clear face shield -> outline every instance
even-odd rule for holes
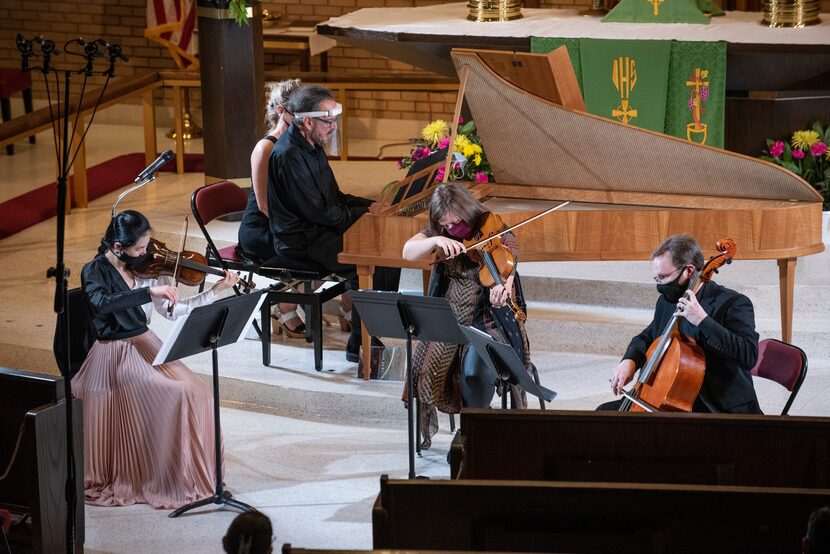
[[[325,145],[327,153],[334,156],[339,155],[339,146],[341,138],[341,122],[342,106],[340,103],[336,103],[335,107],[327,111],[299,112],[294,114],[294,118],[309,118],[314,119],[323,130],[320,134],[321,142]]]

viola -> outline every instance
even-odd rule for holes
[[[704,351],[694,340],[680,333],[678,329],[679,316],[673,315],[667,324],[661,336],[654,340],[647,351],[647,362],[640,371],[638,378],[631,390],[623,392],[624,398],[619,411],[675,411],[690,412],[701,388],[706,368]],[[734,240],[726,238],[716,242],[716,248],[720,253],[712,257],[697,274],[693,275],[689,288],[696,294],[705,283],[710,281],[713,274],[725,264],[731,263],[737,249]]]
[[[495,285],[504,285],[505,281],[515,270],[516,260],[509,248],[502,243],[500,236],[505,229],[505,225],[500,217],[492,212],[484,212],[479,218],[477,230],[468,238],[462,241],[471,260],[479,265],[479,279],[482,285],[489,288]],[[526,315],[514,298],[510,297],[506,305],[517,320],[526,321]]]
[[[152,237],[147,248],[147,260],[133,272],[140,278],[157,278],[163,275],[172,276],[180,282],[190,286],[195,286],[204,282],[207,274],[224,277],[225,273],[221,269],[207,265],[205,256],[197,252],[184,250],[180,252],[171,251],[164,243]],[[255,284],[240,278],[239,283],[246,292],[255,288]]]

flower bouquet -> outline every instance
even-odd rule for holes
[[[492,172],[479,138],[475,133],[476,128],[473,121],[465,122],[463,118],[459,117],[456,138],[452,148],[454,153],[450,168],[449,181],[461,180],[473,181],[481,183],[492,181]],[[440,119],[430,123],[422,130],[421,137],[413,141],[414,145],[409,156],[401,158],[398,162],[398,167],[402,169],[408,169],[413,163],[449,146],[450,140],[450,131],[448,123]],[[441,182],[444,178],[444,167],[436,172],[435,180]]]
[[[811,129],[795,131],[788,143],[782,140],[767,139],[767,149],[760,158],[779,165],[800,176],[814,187],[824,197],[823,210],[830,210],[830,152],[827,147],[830,142],[830,126],[823,128],[820,122],[815,122]]]

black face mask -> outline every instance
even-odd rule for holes
[[[679,282],[683,275],[685,267],[674,280],[668,283],[661,284],[657,284],[656,287],[658,291],[666,301],[672,304],[676,304],[688,288],[688,284],[681,285]]]
[[[116,255],[125,265],[127,269],[132,270],[136,270],[142,268],[146,263],[152,255],[149,253],[145,253],[144,255],[136,256],[131,256],[122,251],[120,255]]]

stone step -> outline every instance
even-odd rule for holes
[[[620,280],[617,274],[609,273],[600,278],[581,278],[534,274],[522,274],[522,284],[526,299],[530,302],[552,302],[582,305],[605,306],[613,308],[653,310],[658,295],[653,281],[647,277],[638,281]],[[824,284],[800,283],[797,277],[794,293],[794,319],[804,318],[825,319],[830,331],[830,279]],[[780,319],[780,296],[778,283],[756,283],[745,285],[732,279],[715,279],[719,284],[746,294],[752,301],[758,318]],[[422,291],[420,271],[402,271],[401,290],[408,292],[418,292]],[[603,262],[594,265],[607,265],[616,270],[623,270],[617,262]],[[551,272],[556,264],[532,264],[538,269],[544,265],[546,271]]]
[[[613,355],[622,355],[631,338],[643,330],[651,321],[654,309],[615,308],[589,305],[546,302],[529,302],[527,327],[532,350],[574,352]],[[807,353],[808,359],[830,359],[830,343],[827,339],[830,324],[828,318],[800,316],[795,318],[792,343],[798,345]],[[756,316],[756,328],[761,338],[781,338],[780,321],[775,317],[760,317]]]

